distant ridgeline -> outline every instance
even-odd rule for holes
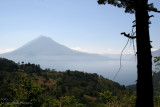
[[[110,80],[104,78],[94,73],[94,74],[85,73],[83,72],[66,70],[65,72],[58,72],[54,70],[46,69],[44,70],[40,68],[40,65],[33,64],[21,62],[22,63],[16,63],[8,59],[0,58],[0,95],[1,101],[0,106],[14,106],[19,107],[23,106],[29,107],[27,106],[38,107],[66,107],[107,107],[120,106],[125,107],[130,106],[135,106],[136,95],[134,91],[127,91],[125,87],[117,83]],[[160,100],[156,100],[155,104],[157,104]]]

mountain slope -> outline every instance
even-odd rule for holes
[[[109,58],[96,54],[91,54],[83,52],[76,51],[69,48],[56,42],[50,38],[49,37],[41,36],[37,38],[28,43],[14,51],[8,53],[2,54],[0,56],[5,58],[10,59],[16,62],[22,62],[22,61],[26,62],[37,63],[41,65],[46,68],[46,67],[50,67],[54,63],[55,66],[58,66],[65,65],[68,63],[65,61],[80,61],[85,60],[90,61],[95,60],[93,61],[102,60],[106,60]],[[68,69],[70,68],[66,66]],[[60,67],[62,68],[64,66]]]
[[[44,56],[49,55],[49,56],[53,55],[51,56],[56,55],[67,55],[82,54],[81,52],[75,51],[68,48],[56,42],[50,38],[49,37],[41,36],[37,38],[28,43],[14,51],[6,54],[11,55],[18,55],[33,56]],[[5,53],[4,55],[6,55]]]

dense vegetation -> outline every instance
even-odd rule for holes
[[[153,74],[153,90],[154,94],[153,92],[154,98],[154,106],[156,107],[160,107],[160,56],[158,57],[154,57],[154,64],[155,68],[154,68],[153,72],[152,76]],[[126,87],[128,90],[136,91],[136,85],[134,84],[132,85],[130,85]]]
[[[96,74],[91,74],[77,71],[73,71],[67,70],[64,72],[58,72],[54,70],[46,69],[45,70],[41,69],[39,65],[27,63],[22,62],[18,64],[8,59],[0,58],[0,96],[1,100],[0,107],[27,107],[83,107],[120,107],[134,107],[135,105],[136,94],[135,91],[130,91],[126,90],[125,86],[122,86],[117,83],[110,80],[104,78]],[[156,100],[157,105],[160,100],[158,100],[159,97],[157,93]]]

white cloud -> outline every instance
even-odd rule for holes
[[[79,47],[73,47],[75,48],[70,48],[77,51],[85,52],[88,52],[88,50],[83,49]]]
[[[0,54],[10,52],[16,49],[0,49]]]

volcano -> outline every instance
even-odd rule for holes
[[[70,60],[68,61],[75,60],[73,61],[82,60],[105,60],[109,58],[96,54],[91,54],[74,50],[71,49],[63,45],[58,43],[50,38],[45,36],[41,36],[31,41],[19,48],[11,52],[2,54],[1,53],[0,57],[4,57],[5,58],[10,59],[16,62],[23,62],[21,61],[41,64],[42,62],[47,64],[48,62],[57,61],[63,61]]]

